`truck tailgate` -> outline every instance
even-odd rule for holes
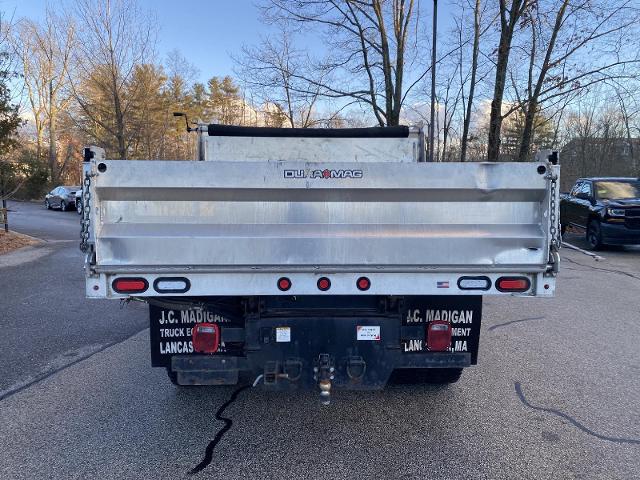
[[[95,161],[91,161],[91,235],[95,252],[92,269],[99,274],[185,272],[204,273],[309,272],[386,272],[390,273],[443,272],[497,272],[540,273],[548,268],[550,237],[550,189],[549,170],[559,168],[546,163],[343,163],[275,162]]]

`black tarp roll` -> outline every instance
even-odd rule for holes
[[[311,138],[405,138],[409,136],[409,127],[405,126],[331,129],[329,128],[286,128],[237,126],[216,124],[208,124],[208,136],[215,136],[254,137],[288,137]]]

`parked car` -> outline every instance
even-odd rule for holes
[[[82,191],[83,190],[79,189],[75,192],[75,205],[77,213],[80,215],[83,213],[82,194]]]
[[[625,245],[640,244],[640,179],[623,177],[598,177],[596,178],[581,178],[577,180],[570,193],[560,194],[560,213],[561,229],[563,234],[569,226],[585,232],[587,242],[590,248],[596,250],[605,245]]]
[[[71,208],[75,208],[76,202],[76,192],[82,188],[79,186],[59,186],[54,189],[45,196],[44,206],[48,209],[56,208],[60,208],[60,210],[65,211]]]

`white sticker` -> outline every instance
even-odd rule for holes
[[[291,331],[290,327],[277,327],[276,330],[276,342],[290,342],[291,340]]]
[[[360,341],[362,340],[367,341],[380,341],[380,326],[357,326],[357,340]]]

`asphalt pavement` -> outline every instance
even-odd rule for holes
[[[13,253],[13,264],[0,256],[0,358],[4,373],[0,383],[0,478],[184,478],[202,461],[209,443],[229,418],[233,423],[213,451],[211,463],[191,478],[350,478],[623,479],[640,478],[640,294],[640,248],[607,248],[599,262],[578,252],[565,249],[555,299],[491,297],[485,298],[479,364],[465,371],[459,383],[446,387],[419,385],[390,385],[384,392],[337,392],[330,407],[319,406],[315,392],[271,393],[256,389],[245,389],[215,417],[237,389],[209,387],[179,388],[169,383],[163,370],[150,368],[146,309],[134,304],[121,309],[117,302],[84,300],[82,257],[77,247],[78,217],[74,212],[46,211],[35,204],[10,204],[15,230],[47,240],[27,253]],[[580,237],[568,235],[566,239],[580,247]]]
[[[21,202],[9,202],[9,221],[13,230],[44,240],[39,246],[24,249],[12,254],[0,256],[0,320],[3,333],[0,337],[0,363],[3,367],[3,374],[0,378],[0,398],[75,361],[145,329],[148,323],[146,309],[141,305],[131,305],[126,309],[120,309],[118,303],[104,300],[89,301],[85,298],[84,287],[83,255],[79,249],[79,215],[74,211],[45,210],[40,204]]]

